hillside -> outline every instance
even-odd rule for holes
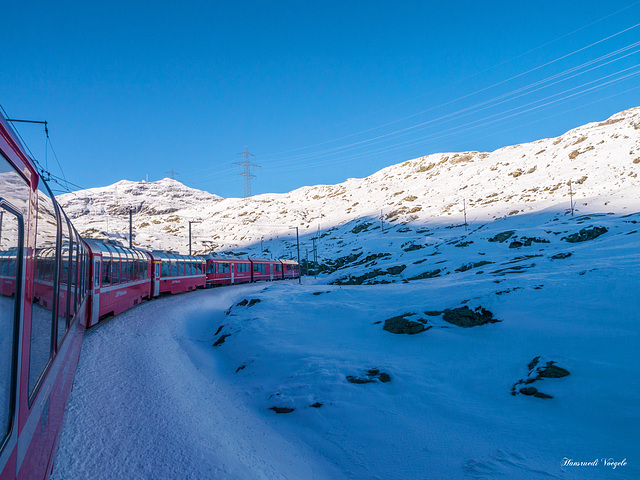
[[[488,222],[506,217],[524,218],[546,210],[563,213],[570,210],[570,188],[577,215],[588,213],[630,213],[638,210],[640,195],[637,176],[640,169],[640,107],[621,112],[604,121],[579,127],[558,137],[502,148],[493,152],[438,153],[393,165],[363,179],[350,179],[341,184],[304,187],[288,193],[256,195],[247,199],[221,198],[168,179],[150,183],[122,181],[108,187],[80,191],[60,196],[60,201],[82,235],[89,237],[116,237],[126,241],[128,237],[128,209],[134,209],[134,244],[146,248],[188,251],[188,221],[200,221],[192,225],[193,251],[197,253],[234,250],[239,253],[265,254],[278,257],[295,256],[295,226],[300,228],[302,258],[313,249],[312,237],[317,236],[319,261],[329,266],[339,257],[346,257],[353,248],[360,248],[364,258],[374,255],[405,251],[410,243],[418,248],[434,241],[433,230],[463,224],[465,205],[470,234],[456,228],[455,235],[470,235]],[[550,215],[541,222],[554,221]]]

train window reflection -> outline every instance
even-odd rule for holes
[[[29,370],[29,377],[28,381],[30,396],[34,392],[51,356],[51,335],[56,300],[54,286],[56,278],[59,274],[57,270],[57,249],[58,215],[49,190],[45,182],[40,181],[37,192],[37,214],[35,260],[36,265],[32,301]]]
[[[15,346],[14,342],[16,323],[16,306],[18,282],[17,270],[19,258],[20,234],[20,225],[18,219],[13,213],[0,208],[0,262],[2,266],[0,274],[0,444],[9,431],[11,425],[12,411],[12,379],[15,357]]]

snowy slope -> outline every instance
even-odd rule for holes
[[[640,169],[640,108],[634,108],[615,115],[603,122],[585,125],[556,138],[546,139],[527,144],[505,147],[490,153],[470,152],[434,154],[391,166],[363,179],[350,179],[341,184],[304,187],[286,194],[264,194],[245,199],[223,199],[185,186],[174,180],[166,179],[153,183],[123,181],[109,187],[80,191],[58,197],[81,234],[90,237],[104,236],[108,230],[113,237],[128,238],[128,208],[134,208],[135,243],[146,248],[188,251],[188,221],[201,221],[192,226],[194,252],[231,250],[257,252],[262,248],[277,257],[292,256],[296,232],[289,227],[299,227],[303,242],[302,257],[312,246],[311,236],[334,229],[324,239],[349,243],[356,239],[350,234],[357,223],[371,223],[371,227],[356,238],[358,243],[384,221],[384,227],[422,227],[426,225],[463,223],[465,203],[469,222],[480,223],[510,215],[535,212],[548,207],[569,208],[569,181],[578,211],[622,212],[638,200],[638,173]],[[320,260],[332,258],[334,247],[320,248]]]
[[[640,361],[640,295],[640,190],[636,176],[640,167],[640,109],[633,109],[558,137],[487,153],[438,154],[392,166],[364,179],[351,179],[341,185],[306,187],[284,195],[260,195],[246,200],[213,198],[201,193],[175,211],[164,190],[168,181],[157,182],[157,206],[136,215],[138,244],[186,251],[186,222],[193,219],[198,248],[260,250],[260,238],[275,257],[291,253],[291,226],[300,225],[304,249],[316,235],[322,271],[317,280],[228,287],[147,302],[88,332],[69,405],[53,478],[259,478],[446,479],[640,478]],[[62,198],[80,231],[100,230],[106,219],[96,215],[77,216],[91,200],[111,212],[111,187],[101,192]],[[492,322],[467,328],[458,325],[466,313]],[[569,179],[575,196],[575,215],[569,210]],[[405,325],[413,334],[393,333],[394,325]],[[467,203],[468,225],[464,225],[462,198]],[[126,224],[114,212],[110,225]]]

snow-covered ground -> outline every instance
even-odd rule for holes
[[[54,478],[286,478],[423,479],[458,478],[638,478],[640,474],[640,354],[639,312],[640,252],[639,214],[575,216],[549,210],[532,215],[513,216],[471,228],[432,227],[417,250],[394,252],[391,262],[409,264],[413,272],[443,270],[432,277],[403,283],[371,285],[327,285],[325,280],[360,274],[365,265],[349,267],[322,279],[220,288],[150,301],[88,332],[67,413]],[[488,310],[498,322],[466,328],[448,322],[446,312],[465,307]],[[388,319],[401,316],[422,326],[420,334],[395,334],[382,329]],[[532,381],[549,362],[570,375]],[[575,243],[566,240],[583,229],[600,235]],[[539,398],[522,392],[530,387],[553,398]],[[577,466],[563,463],[596,461],[596,466]],[[603,460],[627,463],[608,467]]]
[[[321,274],[317,280],[228,287],[150,301],[97,326],[86,336],[67,412],[53,479],[59,480],[95,478],[175,479],[194,478],[378,479],[519,478],[640,478],[640,330],[638,326],[640,271],[640,107],[556,137],[485,153],[435,154],[392,166],[364,179],[351,179],[340,185],[305,187],[283,195],[261,195],[245,199],[222,199],[167,179],[155,183],[129,182],[59,197],[82,235],[124,237],[128,208],[133,206],[137,245],[186,251],[188,221],[194,221],[195,251],[232,249],[281,257],[292,254],[292,226],[299,226],[304,250],[318,245]],[[487,323],[467,328],[460,326],[473,319]]]
[[[90,331],[86,336],[72,394],[65,415],[64,428],[52,478],[68,480],[159,479],[229,479],[342,478],[340,470],[297,438],[284,435],[259,411],[254,411],[242,402],[219,365],[206,333],[212,322],[223,316],[223,309],[239,295],[251,295],[264,287],[254,285],[206,291],[155,300],[128,311]]]

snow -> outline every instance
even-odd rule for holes
[[[544,211],[530,218],[509,217],[466,233],[475,243],[461,249],[447,243],[464,235],[458,229],[434,229],[443,258],[463,250],[468,258],[490,258],[495,264],[410,283],[346,286],[290,282],[227,287],[150,301],[88,332],[67,413],[54,478],[210,478],[591,478],[630,478],[640,474],[637,458],[640,392],[639,335],[637,326],[640,249],[636,229],[640,216],[595,215],[590,221],[609,230],[594,240],[571,244],[546,231],[571,232],[590,224],[585,218]],[[511,394],[512,386],[529,375],[528,365],[536,356],[570,371],[569,377],[544,379],[532,384],[553,399]],[[424,312],[464,306],[489,309],[500,322],[463,329]],[[385,319],[406,313],[423,318],[431,328],[417,335],[394,335],[382,329]],[[496,233],[512,229],[520,239],[524,234],[550,237],[550,243],[512,249],[507,242],[488,242]],[[591,462],[595,459],[628,460],[626,467],[561,467],[564,458]],[[365,377],[372,368],[390,375],[391,382],[350,383],[346,376]],[[523,262],[536,264],[521,273],[491,273],[508,267],[525,253],[539,255]],[[272,412],[271,406],[295,409],[286,415]],[[566,259],[551,259],[558,252],[573,254]],[[252,305],[238,305],[242,299],[260,299]],[[452,257],[447,264],[460,265],[464,259]],[[212,346],[224,335],[224,344]]]
[[[260,250],[260,236],[273,256],[284,256],[292,245],[287,226],[300,225],[302,242],[316,235],[325,272],[316,279],[219,288],[149,301],[88,331],[67,411],[53,478],[288,478],[404,479],[409,478],[639,478],[640,333],[637,318],[640,307],[640,190],[638,183],[640,109],[632,109],[558,137],[487,153],[436,154],[389,167],[365,179],[351,179],[341,185],[308,187],[283,195],[260,195],[246,200],[210,198],[183,190],[194,201],[172,213],[146,213],[136,241],[148,246],[184,250],[185,221],[200,217],[198,249],[230,248],[252,254]],[[464,329],[446,321],[444,311],[463,307],[489,310],[499,322]],[[430,328],[415,335],[394,334],[382,329],[386,320],[401,314]],[[532,379],[548,361],[569,372],[568,377]],[[157,203],[145,205],[149,212],[170,208],[163,185],[157,185]],[[80,232],[101,223],[100,215],[75,216]],[[110,187],[92,199],[110,209]],[[572,181],[576,212],[570,215],[568,179]],[[525,385],[553,398],[539,398],[524,394]],[[467,199],[468,226],[463,225],[462,197]],[[80,191],[73,208],[88,199]],[[590,231],[595,238],[573,243]],[[597,460],[597,466],[573,465]],[[628,462],[613,468],[604,462]],[[367,383],[350,383],[351,376]],[[277,414],[273,407],[292,411]],[[379,217],[383,208],[384,231]]]
[[[81,361],[65,416],[64,429],[52,479],[111,479],[116,478],[147,479],[151,478],[178,479],[227,478],[232,479],[341,478],[340,471],[295,438],[285,438],[258,414],[237,401],[225,378],[220,374],[208,340],[201,335],[202,325],[218,314],[230,296],[259,290],[262,286],[246,286],[229,289],[219,289],[157,300],[126,312],[87,334],[82,348]]]

